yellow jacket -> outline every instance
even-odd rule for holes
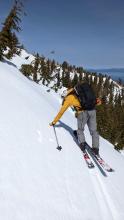
[[[73,90],[74,89],[70,89],[68,92],[69,95],[66,96],[64,100],[61,108],[57,115],[54,119],[53,123],[56,124],[60,118],[61,118],[64,113],[68,108],[69,107],[73,106],[76,110],[78,112],[82,111],[82,108],[78,99],[75,95],[71,93]]]
[[[77,116],[80,112],[84,111],[83,110],[79,101],[75,94],[73,92],[73,88],[71,89],[69,89],[67,93],[67,95],[64,99],[63,104],[62,102],[62,106],[56,117],[54,119],[52,123],[55,124],[57,123],[64,113],[68,108],[73,106],[75,109],[77,113]],[[96,105],[101,105],[101,101],[98,97],[96,100]]]

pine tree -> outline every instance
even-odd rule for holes
[[[47,83],[48,85],[49,82],[48,77],[49,79],[48,74],[48,70],[46,62],[44,57],[41,57],[40,62],[40,66],[41,66],[39,70],[40,72],[41,77],[43,85],[45,85]]]
[[[72,87],[74,87],[78,82],[78,76],[79,75],[75,74],[73,79],[72,82]]]
[[[9,50],[6,56],[10,59],[13,55],[13,54],[17,53],[19,44],[19,41],[14,31],[19,32],[21,29],[19,25],[19,24],[21,21],[20,17],[22,10],[23,5],[22,4],[20,1],[15,0],[14,5],[11,10],[9,14],[5,20],[4,24],[3,22],[3,27],[1,32],[0,33],[0,57],[2,60],[4,51],[5,50],[9,48]]]
[[[67,72],[64,77],[63,80],[63,86],[67,88],[69,88],[71,83],[70,80],[70,74],[71,73]]]
[[[83,80],[82,73],[80,73],[79,76],[79,82],[81,82]]]
[[[32,76],[33,72],[33,66],[30,64],[22,64],[20,70],[24,76],[25,75],[27,77]]]
[[[37,52],[35,59],[33,69],[33,80],[36,82],[38,82],[38,78],[37,75],[39,68],[40,61],[40,57],[38,53]]]
[[[51,68],[51,61],[48,59],[46,62],[47,71],[48,81],[51,80],[52,71]]]
[[[56,84],[57,88],[59,88],[61,84],[60,73],[58,72],[56,76],[57,80],[57,86]]]
[[[0,49],[0,61],[3,60],[3,52],[1,46]]]
[[[62,63],[62,68],[64,72],[68,69],[69,64],[65,61]]]
[[[56,65],[55,60],[52,60],[51,65],[51,71],[53,72],[55,69]]]

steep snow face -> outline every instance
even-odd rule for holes
[[[32,61],[35,60],[35,56],[34,56],[31,54],[30,54],[24,50],[21,50],[21,56],[15,55],[14,56],[11,61],[12,63],[16,65],[18,69],[20,69],[22,64],[31,64]]]
[[[73,135],[73,129],[76,129],[76,120],[70,109],[65,113],[56,127],[57,136],[60,144],[63,148],[61,152],[57,151],[56,147],[57,145],[53,128],[48,125],[57,113],[59,109],[61,101],[60,96],[52,91],[48,94],[47,88],[36,84],[32,81],[24,77],[12,63],[0,63],[0,152],[0,219],[3,220],[42,220],[88,220],[124,220],[124,176],[123,172],[124,162],[124,158],[120,153],[116,152],[110,143],[100,137],[100,152],[103,158],[114,168],[115,172],[111,173],[107,173],[107,177],[103,176],[95,162],[95,168],[91,170],[88,169],[83,159],[82,154],[75,141]],[[88,130],[86,126],[85,133],[87,142],[91,145],[91,138]],[[20,66],[20,60],[15,61],[16,66]]]

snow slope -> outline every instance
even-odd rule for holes
[[[81,152],[74,139],[72,133],[73,129],[76,129],[76,121],[71,110],[68,110],[57,125],[56,130],[59,142],[63,149],[61,152],[56,150],[56,141],[53,128],[49,126],[49,122],[51,122],[59,110],[61,101],[59,95],[51,91],[49,94],[46,87],[37,84],[23,76],[13,64],[19,65],[17,57],[16,63],[4,63],[0,62],[0,152],[0,220],[124,220],[124,174],[123,170],[124,164],[124,158],[121,154],[114,150],[112,145],[104,139],[100,137],[100,152],[103,158],[114,168],[115,172],[111,173],[107,173],[107,177],[104,176],[95,163],[95,169],[89,170],[86,165]],[[85,132],[88,144],[91,144],[91,138],[87,126]]]

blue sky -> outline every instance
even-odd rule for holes
[[[25,46],[29,52],[37,52],[41,55],[54,59],[60,63],[66,60],[68,62],[73,65],[79,66],[83,66],[85,68],[97,68],[120,67],[124,67],[124,0],[65,0],[26,0],[24,3],[25,9],[27,16],[23,17],[21,25],[22,31],[19,35],[20,40]],[[5,18],[8,14],[13,4],[13,0],[3,0],[0,4],[0,23],[4,21]],[[55,53],[51,54],[54,49]]]

